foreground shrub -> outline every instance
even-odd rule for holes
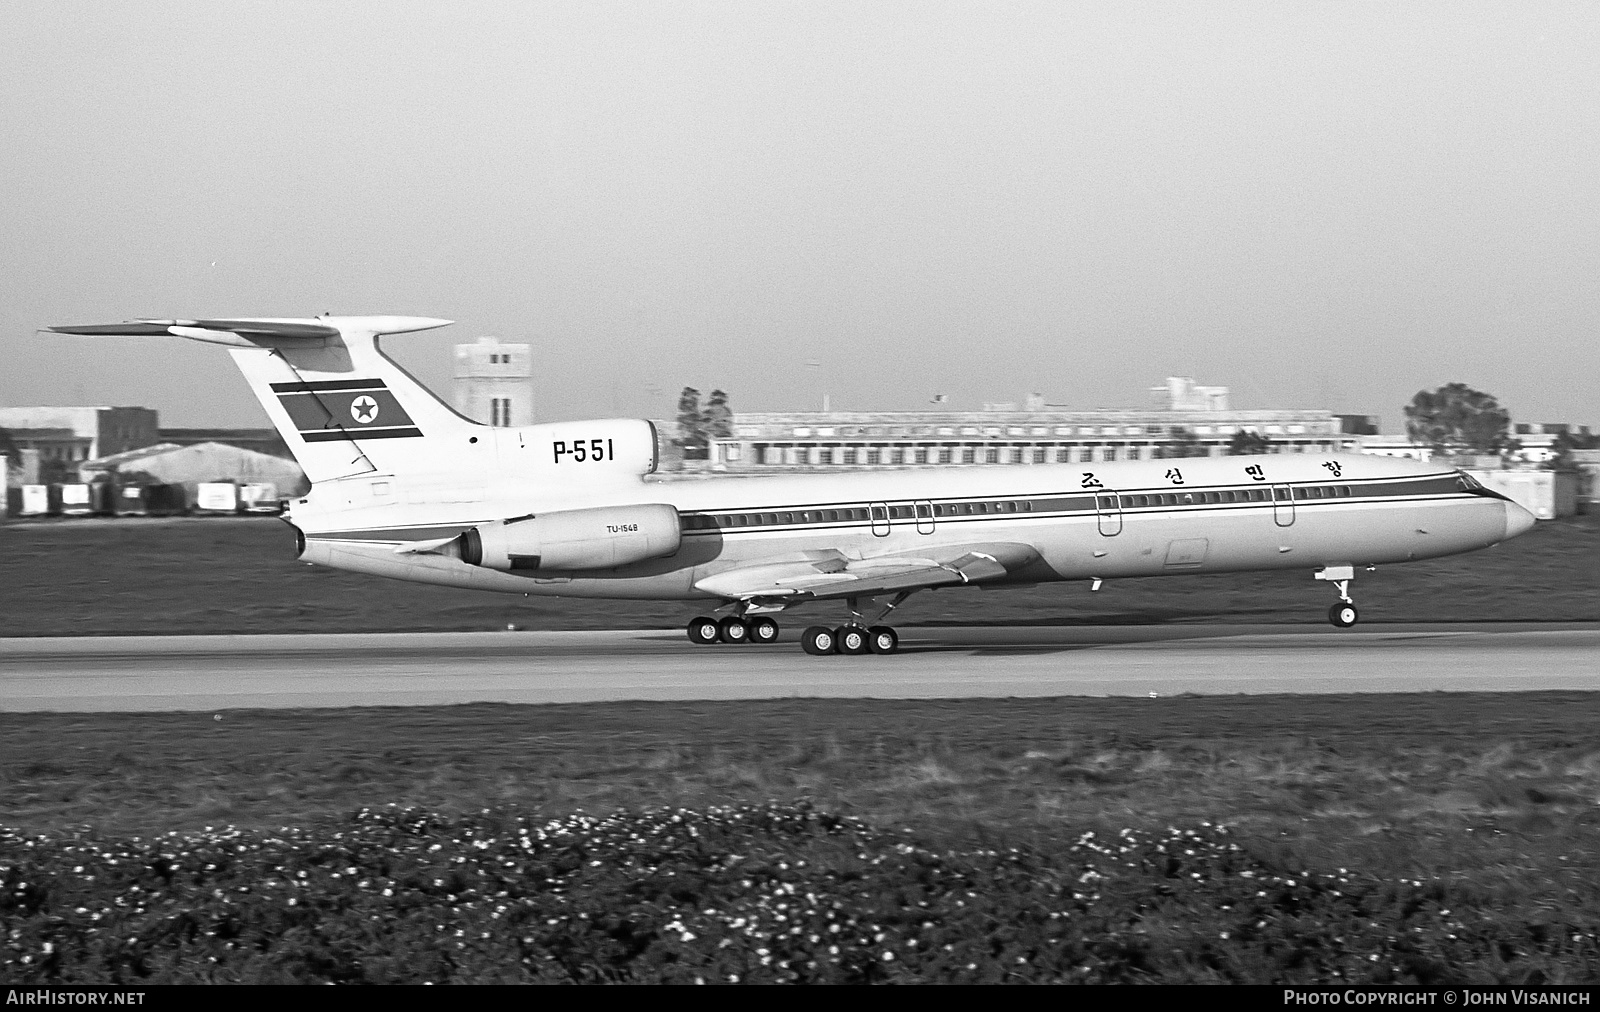
[[[1221,825],[1100,839],[1090,832],[1048,848],[934,851],[910,837],[802,806],[774,806],[580,814],[552,822],[504,809],[455,820],[412,809],[362,809],[340,825],[266,833],[224,830],[123,841],[26,837],[0,830],[0,965],[12,983],[305,982],[861,982],[892,981],[1571,982],[1597,979],[1595,922],[1530,921],[1506,911],[1473,908],[1442,881],[1382,881],[1345,870],[1276,869],[1245,851]]]

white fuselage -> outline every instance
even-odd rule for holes
[[[306,539],[303,560],[386,577],[476,589],[542,595],[647,599],[717,599],[695,586],[711,576],[747,565],[832,551],[856,560],[930,550],[938,546],[1001,542],[1031,546],[1039,558],[998,582],[1006,584],[1232,571],[1365,566],[1441,556],[1488,547],[1531,526],[1532,516],[1508,501],[1473,488],[1455,472],[1406,460],[1351,455],[1267,455],[1068,465],[1016,465],[671,481],[640,479],[566,483],[528,482],[512,474],[474,483],[471,497],[450,492],[445,481],[407,487],[382,475],[322,484],[289,515]],[[406,545],[451,537],[484,522],[543,511],[640,503],[669,503],[683,516],[682,545],[674,555],[609,570],[505,572],[469,565],[458,558],[396,551]]]

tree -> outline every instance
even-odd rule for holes
[[[1592,434],[1587,426],[1582,426],[1577,433],[1564,429],[1556,434],[1551,444],[1552,457],[1542,465],[1546,469],[1560,471],[1573,470],[1576,466],[1572,451],[1600,448],[1600,435]]]
[[[1483,454],[1503,454],[1518,448],[1519,443],[1510,436],[1510,417],[1493,396],[1460,383],[1451,383],[1432,391],[1419,391],[1405,408],[1408,435],[1413,442],[1430,446],[1437,452],[1466,451]]]
[[[705,431],[705,420],[700,407],[699,391],[691,387],[685,387],[680,395],[677,420],[679,436],[674,442],[681,450],[685,460],[703,460],[709,457],[709,446]]]
[[[1552,441],[1551,448],[1552,456],[1542,464],[1543,468],[1554,471],[1564,471],[1573,470],[1575,465],[1572,452],[1577,446],[1576,441],[1565,430],[1557,434]]]
[[[1155,455],[1158,459],[1173,458],[1204,457],[1208,455],[1208,450],[1191,430],[1181,426],[1175,426],[1170,429],[1169,440],[1156,447]]]
[[[1240,429],[1235,432],[1228,445],[1226,453],[1233,456],[1266,454],[1270,452],[1270,442],[1262,434],[1255,432],[1250,432]]]
[[[707,405],[702,415],[703,433],[707,439],[724,439],[731,438],[733,434],[732,423],[732,414],[725,391],[718,389],[711,392]]]

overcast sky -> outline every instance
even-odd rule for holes
[[[167,425],[265,425],[265,418],[222,350],[190,343],[35,336],[37,326],[155,317],[396,313],[454,318],[458,326],[385,344],[448,399],[452,344],[487,334],[533,343],[540,420],[616,414],[669,415],[680,387],[726,388],[737,411],[815,408],[915,409],[941,391],[957,409],[1039,393],[1076,407],[1136,405],[1169,373],[1231,387],[1235,407],[1310,407],[1379,414],[1394,431],[1413,392],[1460,380],[1496,394],[1518,420],[1600,423],[1600,5],[1556,4],[729,3],[12,3],[0,7],[0,404],[105,403],[155,406]]]

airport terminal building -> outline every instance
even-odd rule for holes
[[[988,405],[981,411],[853,412],[740,412],[734,416],[732,437],[711,442],[711,464],[714,469],[755,473],[905,466],[1072,463],[1149,459],[1173,453],[1180,445],[1188,455],[1222,456],[1240,430],[1264,438],[1269,452],[1359,452],[1362,433],[1376,431],[1370,418],[1321,410],[1236,410],[1229,407],[1227,387],[1198,387],[1191,378],[1174,377],[1153,390],[1151,408],[1072,410],[1032,397],[1023,405]]]

